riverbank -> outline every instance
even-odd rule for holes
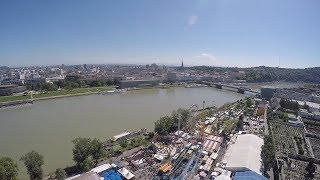
[[[84,88],[80,88],[69,90],[61,90],[50,92],[41,93],[31,95],[33,96],[32,100],[30,94],[26,95],[8,96],[0,96],[0,105],[10,104],[14,103],[18,103],[22,101],[32,101],[30,100],[37,101],[41,100],[54,99],[68,97],[80,96],[87,95],[96,94],[103,91],[111,90],[115,86],[109,86],[105,87],[100,87]],[[163,85],[165,86],[158,85],[160,86],[147,87],[132,89],[133,90],[153,89],[162,88],[162,89],[178,87],[182,87],[185,85],[180,85],[174,84],[172,85]]]
[[[116,134],[128,131],[134,131],[143,127],[153,131],[154,127],[154,122],[161,117],[171,113],[173,109],[184,108],[190,108],[191,105],[196,104],[201,108],[205,100],[205,107],[214,105],[218,107],[228,102],[233,102],[238,100],[244,98],[244,95],[214,88],[190,88],[179,87],[175,88],[165,89],[160,88],[129,91],[127,93],[102,96],[94,95],[89,95],[66,98],[60,98],[53,100],[36,101],[34,105],[18,108],[5,108],[0,110],[2,126],[0,126],[0,144],[1,142],[0,154],[11,157],[17,161],[19,168],[19,179],[27,179],[28,177],[24,164],[19,160],[23,154],[34,149],[45,157],[45,163],[43,167],[45,175],[60,167],[71,166],[74,164],[72,157],[73,139],[77,137],[95,137],[102,140],[111,138]]]
[[[102,91],[110,90],[114,87],[111,86],[107,86],[109,87],[100,87],[84,88],[80,88],[69,90],[61,90],[50,92],[35,94],[32,95],[34,97],[31,99],[31,95],[24,95],[26,96],[21,95],[17,96],[0,96],[0,104],[7,104],[24,101],[30,101],[30,100],[36,101],[43,100],[60,98],[69,97],[80,96],[87,95],[96,94]]]

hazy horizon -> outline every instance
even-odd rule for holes
[[[38,66],[68,64],[149,64],[153,63],[180,66],[182,58],[186,66],[196,66],[200,65],[230,67],[251,67],[264,66],[292,68],[320,67],[320,53],[319,49],[320,35],[320,13],[319,9],[320,1],[285,0],[280,2],[275,0],[265,1],[245,0],[241,1],[217,0],[209,0],[187,1],[182,0],[174,1],[167,0],[161,1],[140,0],[134,1],[95,1],[75,0],[65,1],[61,0],[51,1],[32,0],[28,1],[18,0],[2,0],[0,4],[0,66],[18,67],[23,66]]]

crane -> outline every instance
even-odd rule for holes
[[[202,154],[203,146],[201,143],[198,151],[198,154],[196,159],[195,164],[194,164],[191,172],[194,173],[197,166],[197,164],[198,164]]]
[[[195,157],[195,153],[194,152],[191,158],[187,164],[183,171],[179,177],[179,179],[185,180],[183,179],[185,179],[187,174],[189,170],[191,165],[192,165],[193,162]]]
[[[181,174],[178,178],[175,179],[184,180],[185,180],[190,170],[190,166],[191,168],[191,172],[194,173],[200,158],[201,158],[203,146],[200,144],[198,149],[198,153],[197,156],[195,152],[194,152],[191,158],[188,162],[186,166],[183,170]]]

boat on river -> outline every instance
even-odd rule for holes
[[[124,93],[128,90],[124,89],[116,89],[114,90],[103,91],[98,94],[100,95],[104,95],[113,94]]]
[[[203,84],[187,84],[186,83],[185,88],[192,88],[205,87],[209,87],[207,85]]]

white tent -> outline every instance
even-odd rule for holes
[[[91,170],[93,172],[100,173],[109,169],[112,167],[110,164],[103,164],[103,165],[96,167]]]
[[[134,174],[133,174],[125,168],[122,168],[117,171],[126,179],[132,179],[134,176]]]

